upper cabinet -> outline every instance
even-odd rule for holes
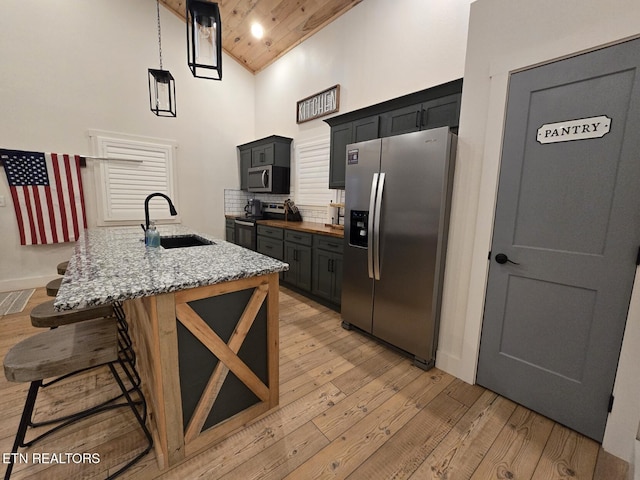
[[[238,146],[240,167],[241,189],[245,190],[248,188],[247,179],[247,173],[249,168],[271,165],[281,167],[290,168],[291,148],[292,138],[273,135],[259,140],[257,140]]]
[[[451,82],[338,116],[325,120],[331,127],[331,132],[329,188],[343,189],[345,184],[346,148],[347,144],[378,138],[385,137],[445,126],[450,126],[455,133],[458,127],[462,86],[462,78]]]
[[[445,126],[458,127],[461,94],[459,93],[402,108],[396,109],[381,115],[381,131],[380,137],[385,137]]]
[[[267,165],[275,165],[275,143],[270,143],[264,146],[254,147],[251,150],[251,167],[257,167]],[[280,156],[280,160],[282,159]]]
[[[251,148],[241,149],[238,146],[240,157],[240,168],[241,190],[247,190],[248,186],[247,182],[248,174],[248,170],[251,166],[252,155]]]
[[[346,149],[346,145],[357,142],[379,138],[379,116],[374,116],[339,125],[331,128],[330,147],[330,161],[329,188],[338,189],[344,189],[345,185],[345,162],[334,160],[344,157]]]

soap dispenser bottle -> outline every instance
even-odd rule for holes
[[[145,245],[148,247],[160,247],[160,235],[157,230],[154,222],[150,222],[149,226],[145,233]]]

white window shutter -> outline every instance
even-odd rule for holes
[[[330,142],[330,135],[320,137],[296,142],[295,148],[296,170],[296,189],[295,200],[298,205],[315,206],[326,206],[333,197],[333,192],[328,188],[329,170]]]
[[[158,140],[150,141],[146,139],[129,137],[120,138],[116,135],[94,135],[94,154],[106,160],[98,160],[97,178],[98,225],[121,225],[134,224],[144,219],[144,200],[151,193],[158,192],[166,194],[175,201],[175,183],[173,166],[176,146],[174,142]],[[155,220],[176,221],[176,217],[171,217],[165,199],[155,197],[150,203],[150,217]]]

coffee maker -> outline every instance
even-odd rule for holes
[[[247,204],[244,208],[245,213],[247,217],[251,217],[254,218],[262,216],[262,202],[257,199],[248,199]]]

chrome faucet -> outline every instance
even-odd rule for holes
[[[143,227],[145,231],[148,230],[150,222],[149,213],[149,203],[150,199],[156,196],[160,196],[166,199],[169,205],[171,215],[176,217],[177,212],[170,198],[166,195],[162,193],[157,192],[151,194],[147,196],[144,203],[145,215],[145,224]]]

